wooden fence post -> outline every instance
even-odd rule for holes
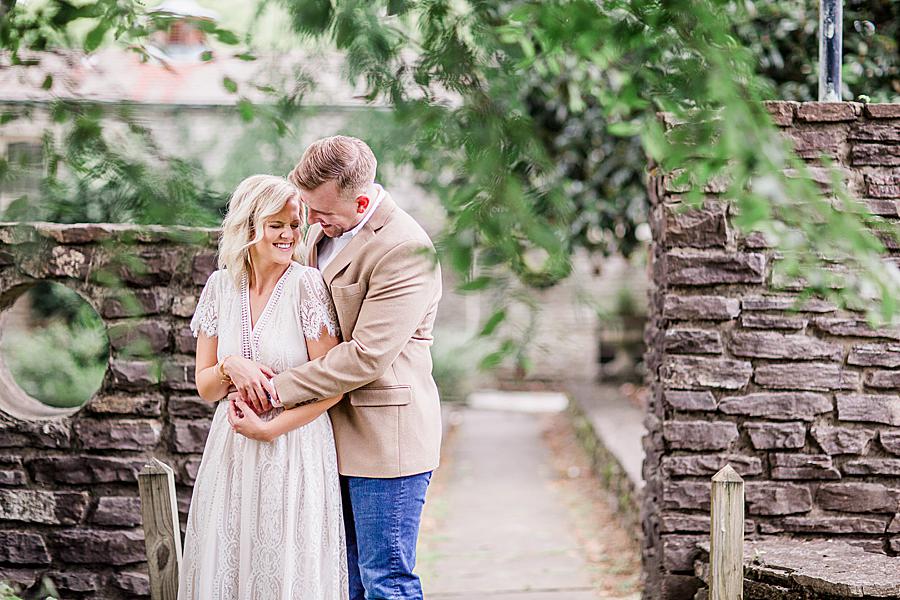
[[[177,600],[178,580],[182,557],[182,550],[173,471],[170,467],[154,457],[139,473],[138,478],[141,501],[144,533],[150,580],[151,600]]]
[[[712,477],[710,543],[710,600],[743,600],[743,543],[744,521],[744,481],[730,465],[726,465]]]

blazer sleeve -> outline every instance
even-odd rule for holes
[[[372,271],[366,296],[362,304],[352,339],[337,345],[324,356],[278,374],[273,380],[284,407],[291,407],[308,401],[338,396],[376,380],[385,373],[418,328],[430,307],[438,285],[439,271],[436,267],[433,250],[420,242],[410,241],[397,246],[384,255]]]

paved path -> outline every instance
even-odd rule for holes
[[[552,488],[553,473],[547,449],[541,441],[541,414],[467,408],[455,414],[459,424],[445,449],[445,464],[435,481],[426,505],[425,522],[436,523],[432,528],[426,525],[420,549],[419,568],[427,598],[431,600],[469,599],[504,600],[595,600],[589,569],[583,558],[565,510]]]

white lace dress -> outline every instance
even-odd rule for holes
[[[346,555],[338,470],[332,427],[327,412],[305,426],[284,434],[271,443],[254,441],[233,432],[227,420],[227,402],[220,402],[213,419],[194,487],[188,519],[178,595],[183,600],[347,600],[348,594]],[[324,325],[330,333],[337,334],[337,318],[319,271],[293,262],[278,282],[255,326],[251,329],[249,295],[245,280],[238,290],[225,270],[212,273],[201,295],[191,326],[195,337],[199,331],[218,339],[218,356],[243,355],[279,372],[308,361],[305,337],[318,337]],[[270,419],[283,409],[277,408],[261,416]]]

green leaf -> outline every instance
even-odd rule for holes
[[[255,111],[253,104],[249,100],[242,98],[237,105],[239,112],[243,121],[248,122],[252,121],[254,117]]]
[[[406,0],[388,0],[387,5],[387,14],[392,15],[400,15],[406,13],[410,7],[410,3]]]
[[[229,45],[236,45],[240,43],[239,37],[233,32],[229,30],[223,29],[215,29],[212,34],[222,43]]]
[[[458,291],[464,292],[479,291],[487,288],[493,280],[492,278],[486,276],[482,276],[474,279],[463,284],[458,287]]]
[[[479,336],[484,337],[490,336],[496,329],[506,318],[507,315],[505,309],[500,309],[493,314],[485,323],[479,335]]]
[[[201,61],[206,62],[213,60],[214,56],[213,52],[209,50],[202,52],[200,56]]]
[[[246,52],[239,54],[235,55],[235,58],[237,58],[243,61],[253,61],[257,60],[257,57],[251,53]]]
[[[53,84],[53,77],[51,74],[47,74],[41,86],[43,90],[50,90]]]
[[[225,76],[222,81],[224,87],[228,92],[232,93],[236,93],[238,89],[238,85],[232,78]]]
[[[102,43],[106,34],[112,22],[106,19],[101,19],[97,26],[92,29],[86,36],[84,44],[84,50],[89,53],[97,49]]]

